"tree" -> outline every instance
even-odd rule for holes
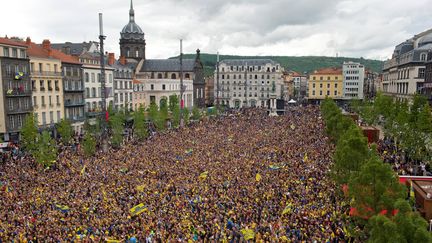
[[[83,145],[84,154],[88,157],[92,156],[95,154],[96,150],[96,141],[93,136],[90,132],[86,132],[84,136]]]
[[[370,232],[369,242],[405,242],[409,243],[424,242],[432,242],[432,237],[431,233],[427,231],[428,224],[417,212],[413,212],[408,202],[402,199],[400,199],[395,202],[394,206],[398,211],[394,217],[390,218],[383,215],[378,215],[371,218],[368,223],[368,227]]]
[[[36,161],[41,164],[45,167],[49,167],[53,164],[54,164],[57,157],[57,152],[56,145],[55,141],[51,137],[48,131],[44,131],[41,135],[39,134],[37,138],[38,143],[37,144],[37,149],[38,150],[34,151],[33,155]]]
[[[183,111],[183,117],[184,123],[185,125],[189,124],[190,114],[190,113],[188,108],[184,108]]]
[[[158,123],[157,127],[159,130],[163,130],[167,127],[165,127],[167,119],[168,119],[169,112],[168,109],[168,104],[166,99],[162,99],[161,102],[161,104],[158,116]]]
[[[112,138],[111,142],[113,146],[113,147],[117,148],[120,147],[123,140],[124,124],[124,115],[123,115],[119,113],[114,114],[116,115],[111,116],[109,122],[111,130]]]
[[[21,142],[22,146],[25,150],[31,154],[33,154],[37,148],[37,143],[38,133],[37,122],[34,114],[28,114],[24,122],[23,126],[21,130]]]
[[[134,114],[134,132],[137,138],[141,141],[147,138],[148,136],[148,129],[147,125],[145,121],[145,117],[144,110],[141,106]]]
[[[69,120],[62,119],[57,125],[57,130],[59,133],[61,137],[61,140],[63,144],[68,144],[70,141],[73,135],[73,129]]]
[[[192,110],[192,119],[197,121],[201,119],[201,113],[198,107],[194,106]]]
[[[173,125],[174,127],[178,127],[180,123],[180,107],[178,106],[174,106],[172,112],[172,117]]]
[[[369,151],[367,139],[363,134],[361,130],[356,126],[350,126],[348,130],[342,135],[337,144],[336,149],[334,156],[334,165],[333,170],[336,181],[341,184],[345,184],[348,183],[350,176],[360,171],[362,165],[368,160],[369,156]]]
[[[178,107],[179,105],[179,99],[177,95],[173,94],[174,95],[169,96],[169,109],[172,113],[174,111],[175,107]]]
[[[354,201],[355,202],[351,205],[357,208],[361,215],[370,216],[376,215],[383,210],[387,210],[390,214],[394,208],[394,202],[398,199],[402,199],[406,196],[405,187],[399,183],[397,176],[388,164],[382,163],[375,150],[367,162],[363,165],[358,173],[351,176],[349,183],[349,194]]]

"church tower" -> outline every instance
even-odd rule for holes
[[[138,61],[145,58],[145,47],[146,45],[144,37],[144,33],[140,27],[135,23],[135,17],[132,0],[130,4],[129,19],[129,23],[124,27],[120,33],[121,36],[120,41],[120,55],[128,59],[134,59]]]

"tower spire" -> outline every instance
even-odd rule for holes
[[[130,22],[134,22],[134,13],[133,4],[133,0],[131,0],[130,5],[130,13],[129,11],[130,18]]]

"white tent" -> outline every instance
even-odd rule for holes
[[[293,99],[292,99],[288,101],[288,104],[295,104],[298,102]]]

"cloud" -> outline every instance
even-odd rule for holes
[[[179,38],[184,39],[184,53],[192,53],[199,47],[202,52],[245,55],[337,55],[383,59],[391,56],[394,46],[420,32],[432,27],[432,20],[427,6],[431,4],[431,0],[418,0],[407,3],[402,0],[385,1],[367,0],[358,1],[350,0],[269,0],[265,1],[259,0],[134,0],[136,21],[146,33],[147,47],[147,56],[151,58],[164,58],[179,54]],[[0,22],[14,24],[3,24],[0,30],[0,35],[27,37],[31,36],[33,41],[40,42],[47,37],[53,42],[71,41],[76,42],[98,40],[98,12],[104,12],[104,30],[107,37],[105,50],[119,52],[119,33],[128,20],[129,0],[104,0],[102,5],[100,0],[73,1],[69,0],[44,0],[38,1],[22,0],[20,1],[7,1],[2,4],[3,9],[16,9],[16,11],[4,11],[0,17]]]

